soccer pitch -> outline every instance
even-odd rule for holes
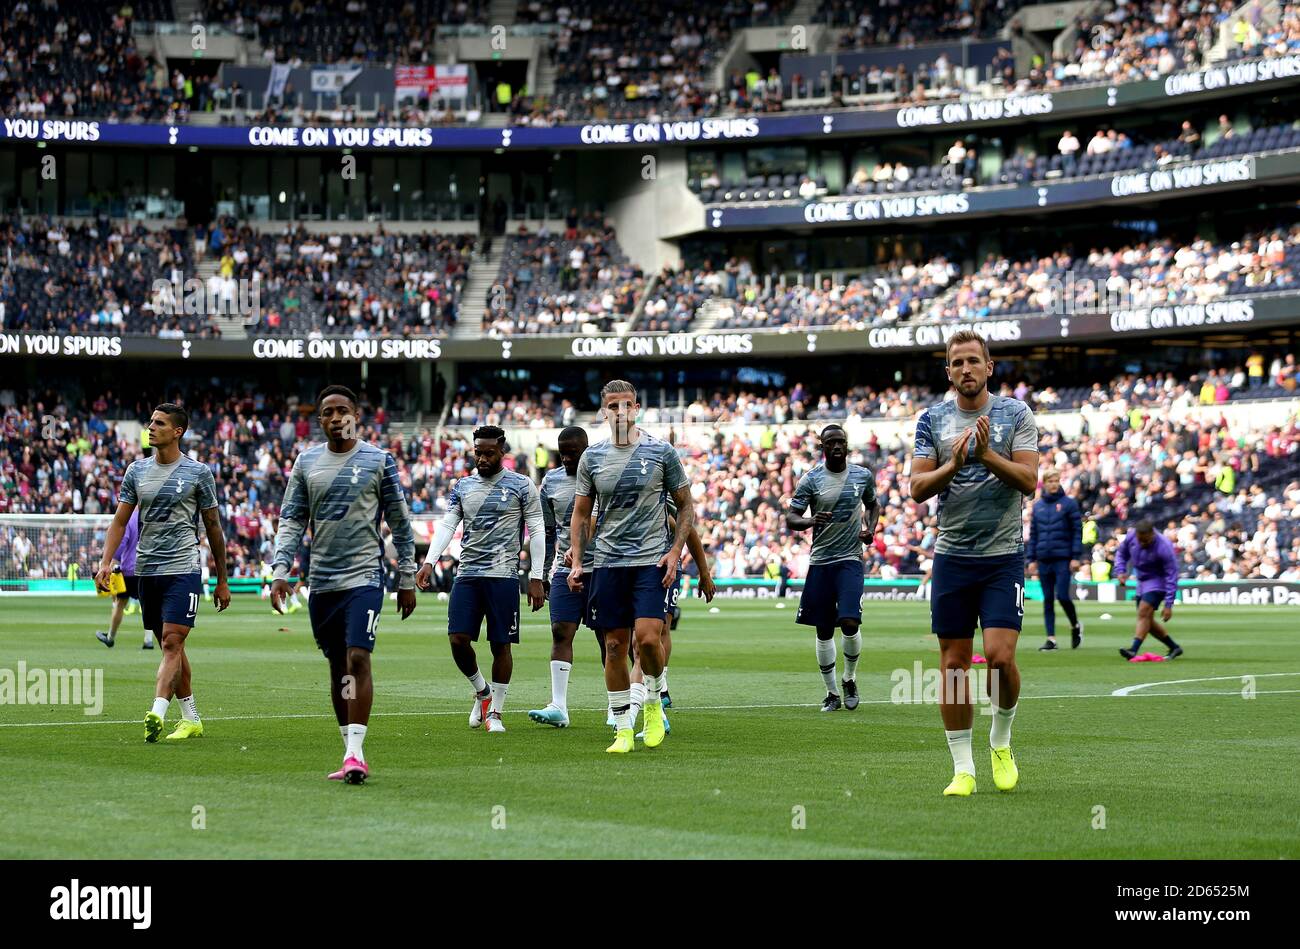
[[[892,702],[918,659],[933,669],[937,656],[925,603],[865,604],[860,709],[822,715],[812,631],[793,626],[795,601],[718,600],[713,614],[697,599],[686,604],[670,667],[672,733],[661,749],[606,756],[605,695],[594,638],[580,632],[569,693],[573,727],[562,731],[532,724],[525,714],[549,699],[547,612],[526,614],[501,736],[467,728],[471,691],[451,661],[445,634],[445,605],[423,594],[416,614],[403,624],[386,604],[375,657],[376,706],[366,747],[373,778],[361,788],[325,780],[343,751],[326,692],[327,667],[312,642],[306,612],[278,618],[264,601],[238,596],[224,615],[204,604],[189,649],[205,738],[178,744],[146,745],[141,721],[151,698],[159,652],[141,652],[139,616],[126,617],[113,651],[94,641],[93,630],[105,627],[107,601],[87,598],[6,599],[0,624],[0,670],[103,669],[103,709],[97,717],[74,705],[0,704],[0,742],[9,775],[22,777],[5,799],[0,858],[365,858],[602,857],[718,858],[1299,857],[1300,829],[1294,798],[1300,712],[1300,646],[1293,612],[1267,608],[1186,607],[1177,611],[1170,631],[1188,652],[1174,663],[1126,664],[1115,652],[1132,638],[1131,605],[1080,605],[1087,628],[1083,648],[1054,653],[1037,653],[1043,627],[1037,603],[1029,608],[1019,658],[1024,684],[1013,740],[1022,780],[1011,794],[993,788],[987,749],[988,716],[974,716],[978,794],[966,799],[941,797],[952,769],[936,707]],[[1123,687],[1169,682],[1119,695]]]

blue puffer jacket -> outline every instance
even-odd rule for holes
[[[1076,502],[1065,495],[1062,490],[1053,495],[1043,495],[1033,504],[1029,538],[1026,550],[1027,560],[1032,561],[1078,560],[1082,558],[1081,512]]]

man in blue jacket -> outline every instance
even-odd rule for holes
[[[1052,468],[1044,471],[1042,492],[1032,508],[1029,539],[1026,550],[1027,560],[1037,563],[1037,570],[1044,597],[1044,617],[1048,640],[1038,651],[1052,651],[1058,648],[1055,636],[1055,603],[1058,599],[1071,625],[1071,646],[1076,649],[1080,645],[1083,631],[1071,595],[1071,579],[1082,556],[1081,512],[1076,502],[1063,493],[1059,470]]]

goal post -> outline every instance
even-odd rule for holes
[[[0,596],[17,595],[65,595],[69,593],[95,594],[94,576],[107,532],[113,518],[112,514],[88,515],[0,514]]]

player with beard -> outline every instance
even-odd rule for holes
[[[505,732],[502,715],[513,666],[511,644],[519,642],[519,582],[517,573],[525,524],[529,534],[530,572],[528,603],[535,613],[546,602],[542,579],[546,560],[544,518],[537,488],[527,476],[503,468],[506,439],[504,431],[497,426],[483,426],[473,432],[476,471],[457,481],[448,499],[447,513],[438,526],[415,583],[424,591],[430,588],[433,565],[440,558],[460,525],[464,526],[460,564],[451,592],[448,613],[448,630],[453,660],[474,689],[475,699],[468,721],[471,729],[483,725],[489,733]],[[486,682],[479,669],[472,643],[478,639],[485,618],[489,645],[493,658],[491,683]]]
[[[1009,791],[1018,783],[1018,769],[1009,744],[1021,685],[1014,653],[1023,621],[1024,572],[1023,503],[1038,487],[1038,433],[1032,410],[1021,400],[992,394],[987,387],[994,365],[983,337],[971,330],[961,330],[949,339],[946,352],[947,374],[957,398],[931,406],[918,419],[910,471],[910,494],[917,503],[939,496],[939,536],[935,546],[931,600],[932,631],[939,638],[941,669],[940,709],[954,766],[954,777],[943,793],[948,796],[968,796],[976,791],[971,733],[973,713],[968,685],[975,626],[979,623],[989,668],[989,692],[994,705],[990,742],[994,786]]]

